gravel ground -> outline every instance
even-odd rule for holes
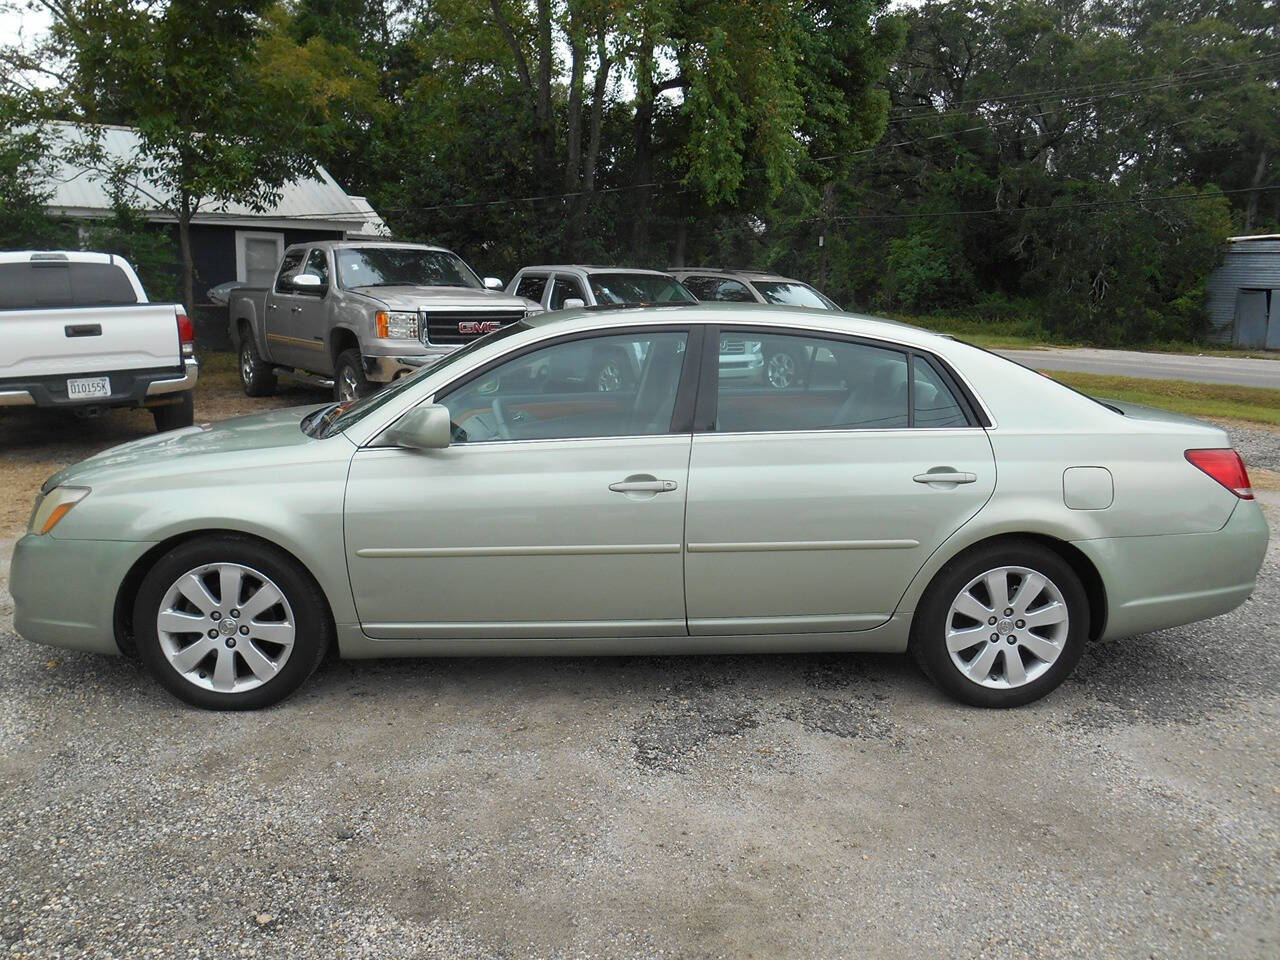
[[[1210,622],[1092,647],[1068,684],[1045,701],[1011,713],[980,712],[945,701],[900,656],[832,656],[328,662],[292,701],[256,715],[218,715],[181,708],[127,661],[49,650],[14,637],[5,571],[11,546],[37,483],[62,462],[146,429],[126,416],[88,425],[81,442],[50,442],[33,421],[0,422],[0,502],[21,507],[0,533],[0,946],[11,957],[780,957],[1275,957],[1280,951],[1280,549],[1274,538],[1256,597],[1236,612]],[[1280,434],[1232,430],[1250,465],[1280,470]],[[208,387],[198,409],[230,411],[243,400]],[[1280,526],[1280,495],[1265,494],[1273,530]]]

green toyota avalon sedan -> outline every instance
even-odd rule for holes
[[[373,396],[328,407],[284,410],[162,434],[113,448],[56,474],[44,484],[10,571],[17,631],[34,642],[139,658],[167,689],[193,705],[232,709],[268,706],[300,687],[332,645],[344,657],[801,651],[909,651],[941,689],[970,704],[1001,708],[1032,702],[1060,685],[1091,640],[1122,637],[1224,614],[1251,596],[1268,536],[1241,460],[1220,428],[1157,411],[1095,401],[986,351],[912,327],[843,314],[738,303],[614,311],[562,312],[510,324]],[[784,389],[725,368],[733,343],[780,346],[799,361],[797,375]],[[604,356],[619,369],[607,385],[586,376]]]

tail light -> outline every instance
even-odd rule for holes
[[[1185,456],[1188,461],[1241,499],[1253,499],[1254,497],[1246,467],[1237,451],[1231,448],[1219,448],[1217,449],[1191,449],[1185,451]]]
[[[183,359],[194,357],[194,349],[195,335],[193,323],[185,313],[179,312],[177,316],[177,323],[181,352]]]

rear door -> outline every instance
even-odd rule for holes
[[[282,260],[273,285],[265,298],[265,329],[270,358],[274,363],[306,369],[316,359],[315,352],[306,341],[298,337],[299,317],[310,298],[301,295],[292,284],[292,278],[303,271],[306,249],[288,250]]]
[[[986,434],[941,365],[906,349],[848,338],[742,327],[719,330],[721,357],[731,342],[769,339],[813,360],[804,381],[783,389],[717,371],[704,379],[691,455],[686,535],[686,599],[692,635],[844,632],[871,628],[888,620],[909,582],[933,550],[984,506],[995,487],[994,457]]]

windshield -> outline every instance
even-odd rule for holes
[[[334,404],[309,414],[301,421],[301,429],[308,435],[322,439],[345,430],[412,387],[425,375],[437,372],[466,358],[476,350],[516,333],[530,329],[529,324],[522,320],[509,324],[481,337],[409,375],[402,377],[378,392],[353,400]]]
[[[433,286],[482,288],[483,284],[465,263],[455,254],[444,251],[389,247],[356,247],[336,250],[336,258],[339,281],[343,288],[382,286]]]
[[[839,310],[838,306],[832,301],[807,284],[789,281],[753,281],[754,286],[768,304],[791,305],[830,310]]]
[[[591,288],[598,304],[605,305],[676,302],[694,302],[695,298],[674,278],[659,274],[615,273],[602,273],[590,275]]]

